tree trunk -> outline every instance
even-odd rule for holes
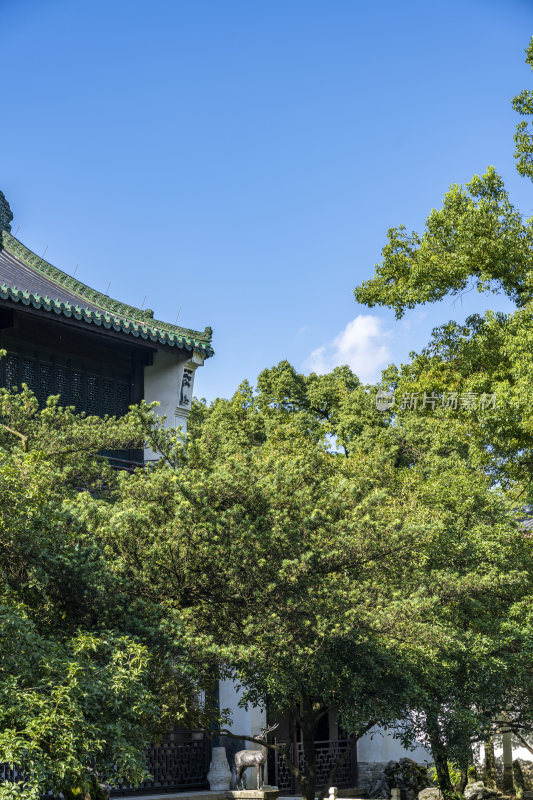
[[[295,716],[299,724],[302,738],[304,763],[300,782],[302,795],[305,800],[315,800],[316,785],[317,777],[315,742],[315,734],[318,723],[321,717],[326,713],[326,709],[317,705],[310,696],[303,692],[300,696],[299,712]]]
[[[484,766],[484,782],[487,787],[492,788],[496,788],[496,765],[494,751],[494,739],[491,734],[484,742],[485,753]]]
[[[465,736],[463,737],[462,746],[458,750],[458,764],[460,771],[460,780],[458,786],[455,787],[462,796],[469,781],[469,772],[470,768],[473,764],[473,756],[471,743],[469,737]]]
[[[447,751],[442,739],[437,717],[435,714],[427,713],[426,716],[429,740],[437,774],[437,780],[439,787],[445,798],[454,796],[454,790],[451,781],[448,766]]]
[[[305,763],[304,776],[302,780],[302,795],[305,800],[315,800],[316,784],[316,758],[314,736],[316,726],[313,721],[305,719],[305,716],[301,722],[302,739],[304,756]]]

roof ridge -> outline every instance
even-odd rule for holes
[[[29,267],[36,270],[61,287],[70,291],[89,303],[98,307],[101,314],[117,315],[148,327],[170,332],[179,336],[191,337],[210,346],[212,337],[212,329],[208,327],[202,332],[154,319],[152,312],[123,303],[103,294],[64,272],[36,254],[4,229],[0,231],[1,237],[1,243],[7,251],[22,261]]]

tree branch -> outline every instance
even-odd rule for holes
[[[20,439],[22,443],[22,450],[27,453],[27,448],[28,436],[23,434],[16,430],[4,424],[0,425],[7,431]]]

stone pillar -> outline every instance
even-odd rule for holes
[[[511,731],[504,729],[502,733],[503,763],[503,791],[513,791],[513,777],[512,752]]]

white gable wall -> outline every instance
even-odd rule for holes
[[[147,403],[157,402],[159,406],[153,410],[156,417],[165,417],[164,426],[180,428],[185,439],[187,431],[187,418],[191,408],[194,385],[194,380],[196,369],[203,364],[203,357],[196,353],[171,352],[162,350],[155,352],[152,365],[145,367],[144,372],[144,398]],[[145,460],[152,460],[157,457],[151,450],[145,450]]]

